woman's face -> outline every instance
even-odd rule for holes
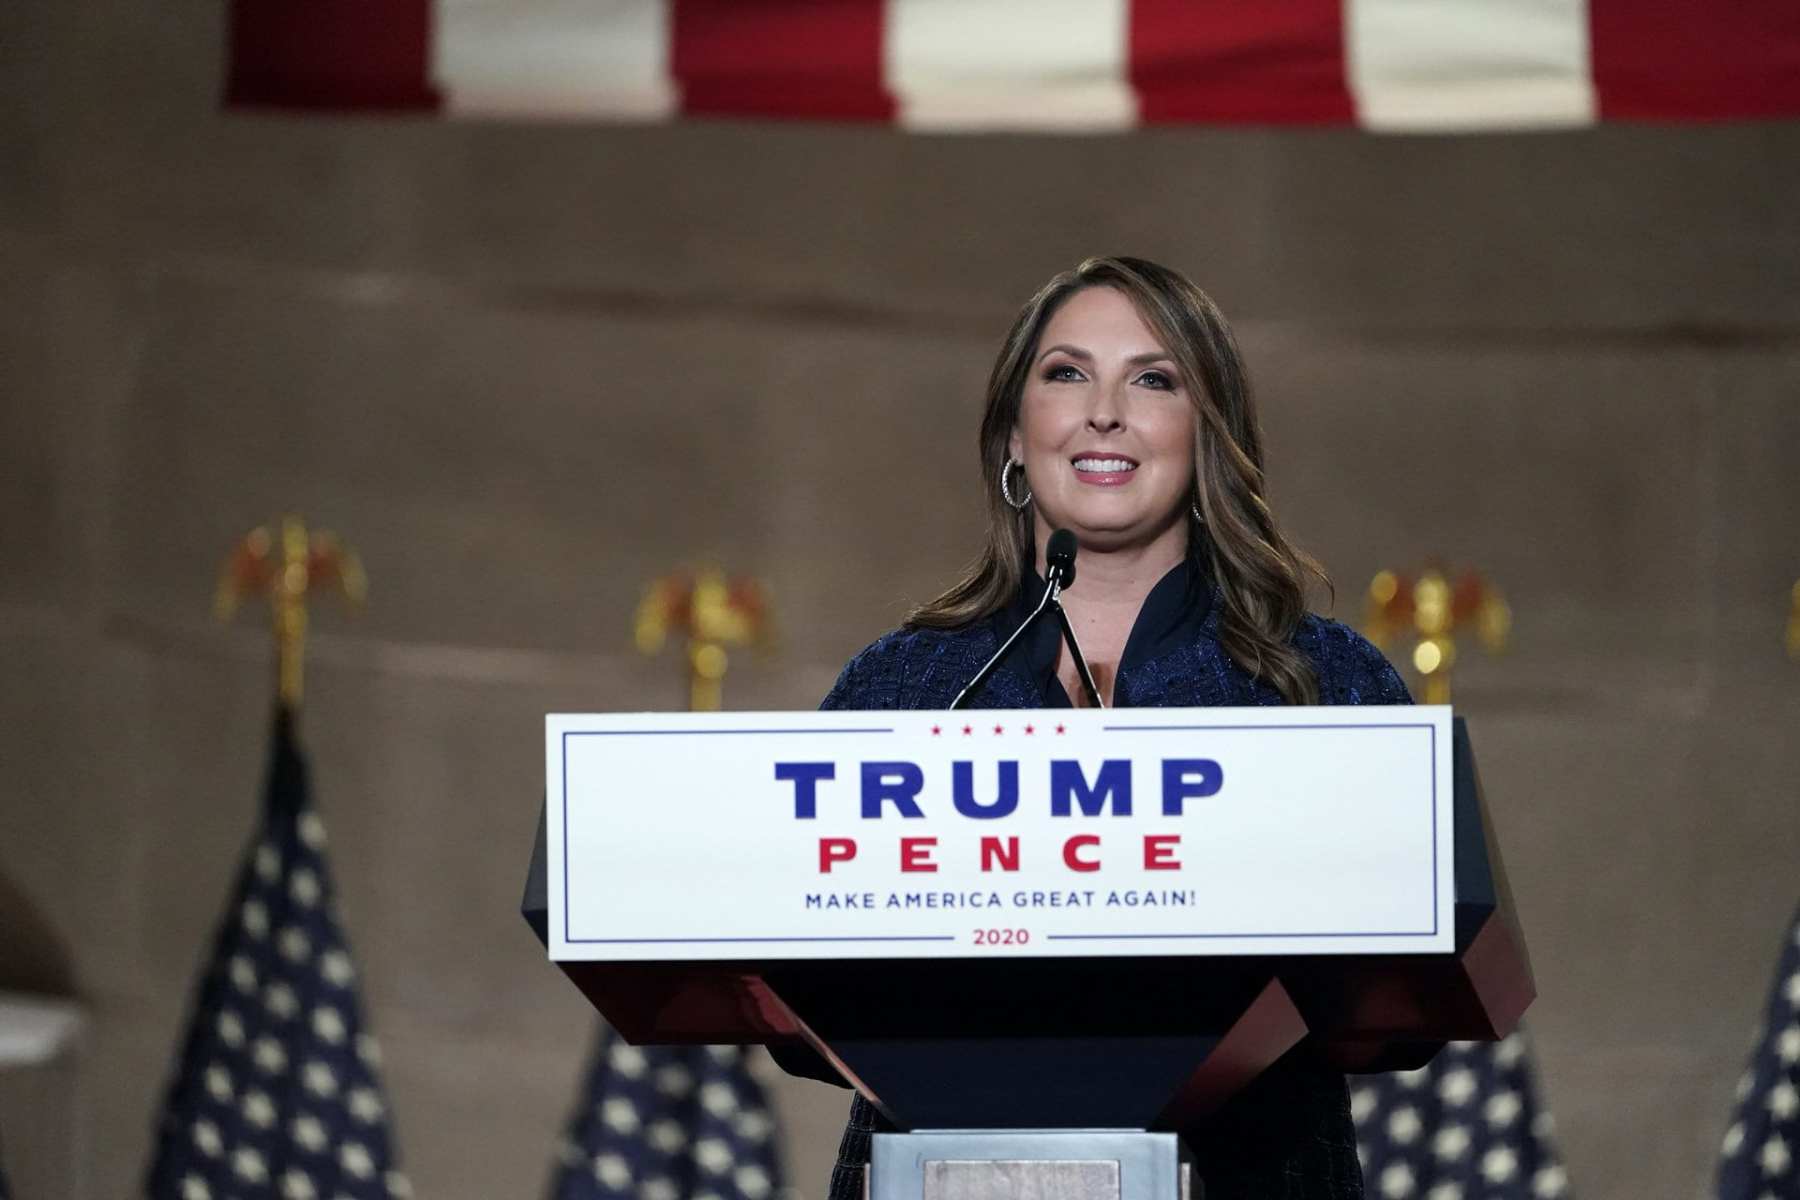
[[[1070,527],[1082,544],[1102,549],[1149,543],[1183,519],[1193,491],[1195,420],[1189,381],[1182,379],[1171,356],[1122,291],[1094,285],[1069,296],[1044,328],[1024,387],[1018,423],[1009,442],[1010,453],[1021,462],[1038,511],[1040,530]]]

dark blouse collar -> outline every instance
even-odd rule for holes
[[[1184,645],[1190,645],[1201,637],[1214,598],[1209,573],[1199,555],[1191,554],[1164,575],[1149,592],[1129,634],[1113,685],[1115,703],[1125,695],[1124,682],[1133,669]],[[1061,642],[1061,630],[1053,615],[1047,615],[1013,649],[1001,667],[1020,677],[1045,707],[1071,707],[1069,698],[1054,670]],[[1035,568],[1035,557],[1026,566],[1019,591],[1011,603],[990,617],[995,638],[1002,642],[1032,613],[1047,586]]]

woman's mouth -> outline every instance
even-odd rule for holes
[[[1139,465],[1135,460],[1115,455],[1082,455],[1071,460],[1077,479],[1082,483],[1100,486],[1119,486],[1128,482]]]

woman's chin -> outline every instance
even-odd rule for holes
[[[1141,513],[1130,516],[1103,513],[1071,513],[1059,524],[1051,524],[1051,528],[1068,528],[1075,534],[1080,545],[1084,548],[1103,553],[1135,548],[1151,544],[1168,533],[1170,522],[1147,519]]]

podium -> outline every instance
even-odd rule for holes
[[[643,771],[677,753],[685,770],[769,771],[699,763],[647,715],[595,733],[598,761],[627,775],[574,796],[570,722],[552,717],[547,749],[552,795],[533,852],[522,911],[563,971],[622,1036],[635,1043],[763,1043],[790,1070],[840,1076],[904,1133],[876,1135],[867,1185],[873,1200],[992,1200],[1015,1196],[1127,1200],[1196,1196],[1178,1133],[1196,1126],[1298,1044],[1350,1073],[1421,1067],[1448,1040],[1499,1040],[1514,1028],[1536,991],[1464,723],[1440,709],[1311,710],[1306,725],[1280,725],[1264,710],[1146,710],[1161,724],[1126,725],[1120,712],[1060,719],[1093,723],[1091,739],[1053,765],[1050,829],[1115,831],[1130,822],[1185,832],[1217,879],[1234,858],[1204,859],[1213,844],[1281,836],[1282,803],[1313,804],[1316,816],[1290,822],[1295,849],[1263,846],[1268,862],[1313,864],[1257,902],[1273,912],[1331,885],[1337,854],[1365,880],[1428,871],[1450,888],[1415,932],[1431,949],[1409,949],[1410,926],[1391,922],[1360,938],[1312,928],[1186,933],[1205,914],[1158,914],[1160,932],[1124,932],[1116,914],[1106,933],[1042,933],[1026,953],[983,954],[943,935],[891,935],[891,951],[860,934],[753,936],[600,937],[576,947],[570,891],[606,840],[638,836],[652,859],[682,824],[636,832],[623,825],[584,841],[573,813],[627,805]],[[787,734],[770,779],[711,803],[770,811],[791,801],[795,818],[741,853],[785,857],[792,830],[810,836],[837,798],[820,780],[851,789],[850,770],[828,774],[833,734],[902,738],[892,760],[862,763],[862,828],[897,815],[903,828],[928,828],[938,740],[953,719],[941,757],[954,769],[960,815],[985,818],[971,781],[995,765],[1004,801],[1009,762],[1030,777],[1039,743],[977,746],[956,714],[847,714],[893,722],[880,728],[716,728],[737,755],[758,734]],[[1109,764],[1121,762],[1153,781],[1142,747],[1162,754],[1163,808],[1156,812],[1145,789],[1100,795]],[[1096,872],[1102,832],[1064,839],[1056,870]],[[921,930],[992,923],[992,934],[1019,919],[958,912],[919,917]],[[1403,853],[1389,853],[1386,836],[1343,833],[1385,820],[1420,831]],[[1243,780],[1242,830],[1194,798],[1228,795]],[[1030,923],[1068,930],[1099,917],[1039,910]],[[693,867],[694,896],[724,869],[717,854]],[[843,872],[826,843],[854,839],[819,837],[818,878]],[[1292,797],[1299,771],[1310,787],[1343,787],[1345,798]],[[912,811],[892,788],[916,758]],[[1430,834],[1424,827],[1425,761],[1432,763]],[[1364,760],[1346,757],[1359,741],[1386,746]],[[1185,755],[1224,746],[1218,758],[1167,758],[1170,745]],[[1408,775],[1404,789],[1381,778],[1395,763]],[[1007,865],[983,843],[983,871]],[[1169,846],[1151,847],[1145,834],[1144,870]],[[992,892],[1021,904],[1043,892]],[[621,747],[645,742],[635,768]],[[1077,781],[1055,793],[1057,771]],[[666,796],[641,800],[663,814]],[[998,821],[964,822],[984,832]]]

